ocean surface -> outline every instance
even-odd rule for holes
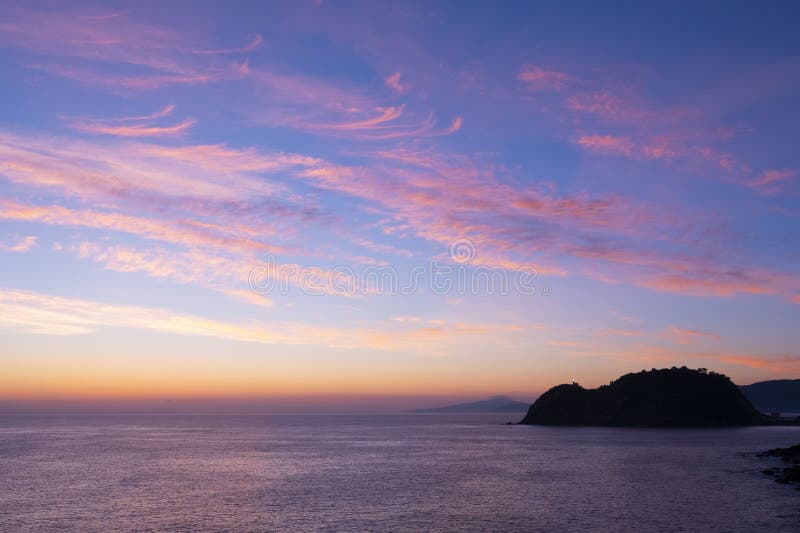
[[[707,430],[558,428],[501,425],[522,415],[404,414],[383,416],[277,415],[22,415],[0,416],[0,531],[287,531],[292,530],[399,531],[800,531],[800,491],[769,479],[760,472],[777,461],[757,458],[746,453],[800,443],[800,427]]]

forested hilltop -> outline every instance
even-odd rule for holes
[[[704,427],[750,425],[767,422],[765,417],[757,411],[734,383],[725,375],[704,369],[674,368],[653,370],[627,374],[597,389],[586,389],[575,383],[553,387],[537,399],[529,409],[521,424],[689,427]]]

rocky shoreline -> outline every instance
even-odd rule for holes
[[[797,488],[800,489],[800,444],[786,448],[775,448],[758,454],[759,457],[777,457],[781,458],[783,462],[788,464],[788,466],[770,468],[763,470],[763,473],[771,477],[777,482],[785,484],[794,483],[799,484]]]

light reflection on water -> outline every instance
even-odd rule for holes
[[[788,427],[700,430],[523,427],[500,425],[520,415],[405,415],[379,416],[281,415],[259,416],[186,415],[0,416],[0,531],[37,530],[398,530],[653,531],[797,531],[800,524],[800,492],[769,480],[759,472],[772,463],[743,453],[800,443],[800,428]]]

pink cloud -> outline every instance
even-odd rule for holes
[[[71,126],[79,131],[93,134],[104,135],[109,135],[121,137],[153,137],[176,136],[182,135],[196,123],[191,119],[185,119],[177,124],[170,126],[153,126],[137,124],[135,125],[113,125],[87,121],[74,121]]]
[[[4,22],[0,24],[0,43],[60,59],[28,66],[59,76],[85,83],[119,89],[136,90],[151,90],[165,85],[205,83],[236,75],[236,70],[220,62],[209,64],[195,54],[190,38],[183,34],[151,24],[143,23],[125,13],[119,13],[112,17],[87,15],[71,12],[60,12],[37,10],[17,6],[4,10]],[[121,74],[106,68],[111,63],[141,67],[144,73],[133,75]],[[80,59],[80,66],[70,63],[70,59]]]
[[[617,155],[640,160],[662,160],[669,162],[678,158],[688,159],[697,155],[696,149],[683,145],[687,140],[662,136],[646,137],[636,140],[628,136],[598,135],[581,135],[575,143],[583,148],[592,152],[609,155]],[[706,149],[702,154],[703,159],[710,160],[717,154],[712,155],[710,150]],[[718,164],[724,165],[721,159]]]
[[[401,74],[398,72],[394,72],[394,73],[386,77],[384,81],[385,81],[386,85],[396,93],[401,95],[407,93],[409,89],[409,85],[401,82]]]
[[[204,197],[215,200],[239,198],[271,197],[277,194],[280,187],[262,176],[294,167],[314,165],[317,160],[302,155],[277,153],[263,154],[252,149],[234,150],[221,145],[195,145],[172,147],[141,143],[101,143],[60,138],[20,136],[0,133],[0,165],[7,179],[22,184],[61,189],[71,194],[87,198],[110,200],[123,193],[129,196],[144,192],[170,196],[185,196]]]
[[[699,265],[697,269],[688,269],[684,272],[678,273],[663,272],[652,276],[646,276],[638,282],[644,286],[666,292],[703,296],[729,297],[738,294],[779,294],[798,286],[799,280],[793,277],[769,271],[757,271],[753,273],[748,273],[741,271],[720,269],[715,271],[703,270]]]
[[[780,170],[766,170],[756,179],[749,181],[747,185],[756,190],[761,194],[775,194],[794,181],[797,175],[797,169],[782,169]]]
[[[609,329],[605,329],[600,331],[600,336],[609,336],[632,337],[638,337],[644,334],[640,331],[631,330]]]
[[[241,75],[239,67],[235,68],[202,72],[192,72],[173,74],[143,75],[135,76],[109,75],[97,69],[68,66],[52,63],[28,64],[28,67],[81,83],[122,90],[140,90],[149,91],[172,85],[183,85],[204,84],[224,79],[229,77]]]
[[[139,217],[117,213],[108,213],[85,209],[77,210],[55,205],[41,206],[25,205],[0,198],[0,219],[41,223],[51,225],[84,227],[122,232],[141,236],[150,239],[193,247],[211,247],[242,252],[247,251],[266,253],[279,253],[284,251],[282,247],[241,236],[248,229],[234,224],[224,226],[192,220],[177,220],[173,221]],[[34,246],[36,240],[32,237]]]
[[[340,327],[332,328],[289,321],[251,322],[218,321],[195,315],[175,312],[160,308],[113,304],[104,302],[68,298],[27,291],[0,289],[0,327],[20,333],[38,335],[87,335],[108,327],[156,331],[169,334],[208,337],[263,344],[324,346],[342,348],[368,348],[384,350],[416,350],[435,354],[444,348],[443,344],[452,345],[471,338],[495,336],[499,340],[508,336],[509,326],[492,324],[444,325],[434,328],[381,327],[370,325],[363,327]]]
[[[449,127],[436,134],[438,136],[444,136],[449,135],[458,131],[462,128],[463,124],[463,119],[459,116],[454,119]]]
[[[208,54],[212,55],[225,54],[234,54],[250,52],[259,48],[263,42],[263,35],[257,34],[247,45],[240,47],[205,50],[197,50],[193,53],[200,54]]]
[[[377,107],[378,115],[371,118],[353,122],[337,123],[312,123],[305,126],[306,129],[317,130],[338,130],[343,131],[373,129],[381,127],[385,124],[401,117],[406,106],[404,105],[393,107]]]
[[[251,290],[245,289],[227,289],[220,291],[232,298],[250,305],[268,309],[272,308],[274,305],[274,300],[270,299],[263,295],[258,294]]]
[[[723,144],[747,129],[741,128],[710,126],[706,111],[698,108],[660,107],[652,104],[629,87],[615,91],[600,87],[592,91],[575,92],[564,99],[565,107],[576,114],[582,131],[586,129],[586,117],[600,119],[607,127],[613,127],[613,134],[599,133],[589,134],[579,131],[576,144],[586,150],[600,154],[619,156],[641,161],[659,161],[673,168],[700,175],[710,175],[720,181],[747,186],[761,194],[770,195],[782,190],[796,179],[797,169],[765,170],[753,180],[751,167],[725,148]],[[599,123],[587,127],[598,128]]]
[[[735,267],[718,258],[711,256],[697,256],[673,252],[656,252],[652,250],[627,250],[617,246],[575,246],[565,251],[572,255],[589,259],[607,261],[611,267],[608,279],[599,279],[611,282],[625,280],[636,285],[659,291],[700,296],[729,297],[739,294],[782,295],[800,288],[800,276],[768,269]],[[598,271],[600,265],[596,264],[593,273]]]
[[[138,122],[143,121],[148,122],[171,115],[175,109],[175,104],[169,104],[160,110],[150,114],[128,117],[124,117],[108,119],[103,119],[109,123],[126,122]]]
[[[125,13],[118,13],[113,16],[88,16],[74,12],[59,12],[29,9],[25,7],[15,6],[4,11],[4,21],[0,26],[0,40],[8,45],[33,50],[39,52],[78,57],[95,60],[118,61],[155,67],[166,66],[162,55],[151,54],[152,50],[181,50],[186,38],[170,30],[136,21]]]
[[[766,357],[747,355],[723,355],[717,357],[718,360],[757,369],[764,369],[773,372],[783,372],[787,366],[795,368],[800,362],[800,356],[795,356],[787,355],[775,357]]]
[[[633,154],[633,143],[628,138],[606,135],[591,135],[589,136],[581,136],[576,143],[585,148],[595,151],[614,153],[630,156]]]
[[[578,94],[571,96],[567,99],[567,106],[574,111],[596,115],[600,116],[604,118],[616,121],[640,120],[651,114],[628,102],[607,92],[594,92],[596,93]]]
[[[557,91],[564,89],[567,82],[570,78],[566,73],[553,70],[547,70],[541,67],[534,65],[525,65],[516,77],[525,84],[525,88],[530,91],[556,90]]]
[[[376,165],[366,168],[334,166],[320,160],[294,154],[262,154],[254,150],[236,150],[221,146],[164,147],[152,145],[132,145],[124,153],[135,158],[137,174],[143,169],[138,157],[161,162],[159,194],[173,194],[164,188],[164,171],[174,172],[170,162],[186,166],[195,180],[191,187],[195,194],[202,191],[196,178],[206,172],[246,179],[247,173],[285,170],[322,188],[354,196],[383,207],[382,214],[393,214],[382,226],[387,233],[406,232],[446,247],[465,236],[473,240],[479,252],[473,263],[515,269],[533,265],[540,273],[565,274],[565,268],[553,263],[553,255],[593,260],[597,273],[615,273],[596,265],[597,259],[625,269],[619,275],[635,284],[663,291],[727,297],[737,293],[780,294],[799,286],[795,278],[764,270],[734,271],[710,260],[671,254],[657,254],[641,249],[577,245],[583,235],[601,229],[622,235],[646,228],[654,219],[622,199],[596,199],[578,196],[558,197],[512,187],[464,159],[449,160],[435,153],[396,151],[376,153]],[[144,221],[134,217],[69,210],[55,206],[27,206],[35,212],[13,215],[44,223],[88,225],[103,229],[125,231],[167,242],[191,246],[204,245],[232,251],[274,249],[275,244],[246,239],[227,233],[228,218],[207,226],[154,220]],[[54,149],[31,142],[26,144],[35,151],[21,163],[6,157],[7,176],[50,180],[43,155]],[[59,160],[67,157],[86,162],[87,154],[104,162],[103,147],[79,150],[65,143],[59,144]],[[91,166],[75,168],[75,185],[82,185]],[[117,177],[125,177],[125,165],[114,159]],[[51,178],[70,179],[70,172],[62,168]],[[231,233],[243,234],[240,227],[230,226]],[[72,191],[72,182],[61,182]],[[35,162],[42,166],[26,167]],[[134,185],[143,186],[140,178]]]
[[[31,250],[37,246],[37,236],[27,236],[21,240],[16,243],[11,244],[0,242],[0,251],[23,253]]]
[[[270,101],[279,101],[290,106],[298,106],[297,113],[280,115],[276,118],[265,113],[261,119],[254,115],[253,120],[272,124],[284,122],[288,125],[305,122],[296,117],[325,113],[349,114],[367,109],[373,109],[378,106],[375,101],[364,94],[360,89],[347,86],[340,86],[312,76],[292,74],[248,66],[245,78],[254,84],[259,91],[264,91]]]
[[[540,274],[564,275],[567,271],[562,262],[565,257],[593,261],[592,275],[611,282],[621,279],[655,290],[709,296],[731,296],[735,294],[784,294],[800,286],[794,277],[766,270],[731,268],[727,262],[711,257],[697,258],[669,251],[653,253],[650,235],[657,233],[662,241],[682,236],[682,230],[671,227],[672,216],[657,216],[653,206],[636,205],[622,197],[596,198],[583,194],[556,196],[546,189],[522,188],[497,177],[492,166],[480,165],[467,158],[416,150],[388,150],[361,155],[369,159],[366,166],[340,166],[303,154],[263,153],[253,149],[235,149],[220,145],[164,146],[144,143],[104,144],[0,134],[0,151],[5,178],[22,185],[59,189],[82,199],[117,204],[122,189],[126,203],[142,198],[139,208],[149,210],[178,205],[208,217],[210,207],[217,211],[221,202],[238,202],[237,212],[260,199],[294,199],[287,184],[271,183],[267,176],[274,173],[306,181],[318,188],[359,198],[383,215],[380,227],[386,234],[411,235],[440,244],[445,251],[456,239],[471,238],[479,251],[474,263],[516,269],[534,266]],[[205,239],[210,246],[260,248],[265,243],[238,241],[220,230],[236,218],[223,213],[207,228],[170,225],[167,229],[140,226],[153,235],[164,231],[164,238]],[[635,240],[628,244],[598,244],[595,237],[601,230],[604,235]],[[274,229],[251,217],[242,221],[263,234]],[[302,202],[296,216],[304,217]],[[137,226],[132,219],[123,225]]]
[[[417,138],[447,136],[460,130],[463,123],[462,117],[456,117],[446,129],[436,129],[436,119],[432,113],[424,121],[415,123],[402,123],[397,121],[402,117],[406,105],[389,107],[380,107],[376,108],[378,115],[356,121],[340,122],[290,122],[286,124],[292,127],[302,129],[313,134],[340,136],[364,140],[386,140],[404,138]]]
[[[670,326],[664,333],[668,338],[675,342],[682,344],[687,344],[704,339],[708,339],[717,341],[721,338],[715,334],[701,330],[680,328],[676,326]]]
[[[475,167],[465,166],[422,153],[396,150],[376,152],[378,168],[385,164],[392,164],[391,170],[379,172],[345,167],[319,167],[302,171],[300,175],[326,189],[337,191],[382,204],[396,212],[396,223],[384,230],[393,233],[412,231],[416,236],[448,246],[457,239],[467,236],[474,241],[480,252],[475,260],[480,264],[518,268],[534,264],[540,273],[564,274],[564,269],[548,263],[540,254],[534,262],[532,254],[557,248],[558,239],[553,242],[543,232],[530,232],[532,223],[563,228],[555,231],[563,234],[602,227],[626,230],[637,225],[630,222],[631,216],[641,216],[638,209],[619,199],[592,199],[579,196],[556,198],[530,190],[521,191],[496,180]],[[529,253],[517,255],[524,250]]]

